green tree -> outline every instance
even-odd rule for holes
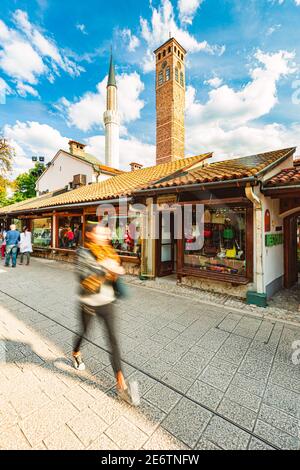
[[[19,175],[15,180],[16,190],[14,194],[14,198],[17,202],[26,199],[31,198],[36,196],[36,189],[35,191],[36,182],[39,177],[45,170],[45,165],[40,163],[36,163],[34,167],[27,172]]]

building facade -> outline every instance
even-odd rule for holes
[[[179,158],[184,158],[185,136],[184,118],[185,102],[185,59],[186,51],[173,37],[155,51],[156,63],[156,164],[164,163],[175,160]]]

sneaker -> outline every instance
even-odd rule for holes
[[[130,393],[133,406],[139,406],[140,402],[140,396],[138,382],[136,381],[130,381],[128,385]]]
[[[123,388],[117,387],[117,391],[119,398],[125,401],[129,404],[134,406],[138,406],[140,403],[140,396],[138,387],[138,383],[135,381],[131,381],[125,389]]]
[[[77,355],[79,356],[73,356],[73,360],[74,366],[76,369],[81,371],[85,370],[85,365],[82,359],[81,355]]]

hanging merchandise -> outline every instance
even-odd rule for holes
[[[211,223],[211,213],[207,208],[204,212],[204,223]]]
[[[206,227],[204,229],[204,238],[208,239],[211,238],[213,233],[212,230]]]
[[[214,212],[212,216],[212,223],[217,224],[224,224],[225,222],[225,215],[220,212],[216,211],[218,212]]]
[[[225,221],[225,227],[223,232],[223,236],[224,240],[232,240],[234,237],[234,229],[232,225],[231,220],[230,218],[226,218]]]

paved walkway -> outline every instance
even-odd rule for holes
[[[69,358],[72,348],[73,332],[78,330],[78,322],[74,297],[75,281],[72,267],[65,264],[34,259],[31,266],[6,269],[0,266],[0,448],[5,449],[199,449],[262,449],[273,448],[300,449],[300,365],[293,365],[291,359],[293,341],[300,340],[300,327],[233,312],[223,306],[210,306],[199,301],[135,285],[129,286],[130,297],[119,304],[118,311],[121,344],[126,374],[139,379],[142,397],[141,406],[135,409],[118,400],[115,395],[113,375],[106,347],[106,339],[100,326],[95,325],[90,342],[85,343],[83,350],[88,369],[79,373],[72,368]]]

